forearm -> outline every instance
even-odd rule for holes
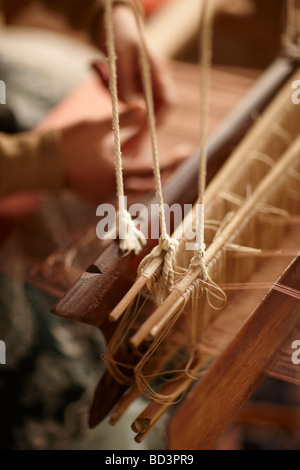
[[[4,134],[0,134],[0,197],[15,192],[30,190],[57,190],[61,188],[64,182],[63,171],[63,161],[61,153],[61,141],[60,132],[56,131],[52,131],[42,134],[19,134],[15,136],[8,136]]]

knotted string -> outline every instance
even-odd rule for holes
[[[158,289],[156,295],[156,300],[158,304],[161,304],[164,300],[169,292],[173,289],[174,285],[175,270],[174,269],[174,261],[178,247],[179,247],[179,242],[174,238],[168,237],[164,239],[161,239],[160,244],[155,247],[149,255],[144,258],[140,264],[138,271],[139,275],[143,274],[153,260],[155,258],[161,256],[162,253],[164,253],[164,263],[163,268],[161,274],[159,278]]]
[[[201,53],[201,109],[200,113],[201,121],[201,133],[200,156],[198,183],[198,193],[196,225],[197,242],[195,248],[194,255],[190,262],[190,269],[192,270],[201,268],[201,274],[203,281],[212,283],[205,261],[205,255],[206,247],[204,238],[205,224],[204,198],[206,186],[206,178],[207,156],[209,104],[210,75],[212,60],[213,32],[213,21],[214,13],[213,2],[210,0],[205,0],[203,8],[201,32],[201,45],[200,49]]]
[[[117,225],[113,232],[119,239],[119,245],[122,252],[128,253],[132,251],[137,255],[146,244],[146,239],[142,232],[138,230],[126,207],[126,199],[124,193],[124,187],[122,163],[122,158],[120,132],[119,116],[118,109],[117,75],[116,60],[115,41],[113,23],[113,0],[105,0],[105,17],[107,44],[109,75],[109,84],[112,106],[112,121],[114,141],[115,166],[116,172],[116,181],[118,201],[118,206]],[[112,239],[112,232],[107,232],[105,239]]]
[[[154,176],[156,195],[158,200],[159,210],[159,218],[161,237],[159,245],[155,247],[149,255],[144,258],[139,267],[138,274],[142,275],[154,258],[164,255],[163,265],[161,275],[159,278],[159,286],[156,300],[160,305],[172,289],[174,285],[174,265],[176,253],[179,245],[178,241],[168,235],[166,224],[161,178],[160,169],[158,144],[157,139],[156,124],[152,84],[150,64],[144,32],[143,17],[143,12],[139,0],[135,0],[136,8],[136,19],[140,37],[140,62],[144,92],[147,109],[148,121],[151,144]]]

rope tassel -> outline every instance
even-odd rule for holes
[[[104,239],[109,240],[117,238],[119,239],[119,246],[121,251],[126,254],[133,252],[137,255],[143,248],[147,243],[146,238],[142,232],[137,228],[135,222],[126,208],[126,198],[122,195],[119,199],[119,209],[117,215],[117,221],[116,225],[112,230],[107,232]]]

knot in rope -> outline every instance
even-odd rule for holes
[[[192,269],[196,269],[201,268],[202,277],[204,281],[206,281],[210,279],[210,278],[207,267],[205,261],[205,255],[206,245],[202,244],[201,248],[195,251],[195,253],[193,257],[190,262],[190,268]]]
[[[155,295],[157,303],[161,304],[174,287],[174,279],[175,273],[174,271],[175,259],[179,244],[178,240],[169,236],[170,235],[165,235],[165,237],[161,238],[160,242],[152,251],[149,255],[145,257],[143,261],[141,262],[137,273],[141,276],[150,264],[156,257],[163,256],[163,265],[162,270],[160,276],[159,283],[156,295]]]
[[[168,253],[170,251],[176,253],[177,250],[179,246],[179,243],[177,239],[173,238],[168,235],[165,235],[164,238],[161,238],[159,246],[161,252],[164,251]]]

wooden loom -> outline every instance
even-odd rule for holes
[[[117,306],[110,304],[106,312],[102,301],[112,296],[115,302],[114,288],[120,285],[116,273],[109,269],[113,284],[112,288],[103,285],[103,256],[89,268],[87,273],[57,306],[55,312],[62,316],[94,324],[101,327],[108,344],[106,356],[107,371],[101,379],[96,391],[89,423],[94,426],[116,405],[111,418],[112,423],[116,422],[135,398],[142,393],[153,400],[132,425],[138,442],[145,438],[162,414],[186,392],[196,378],[203,377],[192,392],[192,401],[188,397],[172,419],[169,434],[170,448],[209,448],[238,411],[260,379],[274,354],[299,320],[299,260],[297,256],[287,271],[281,275],[286,265],[299,251],[297,227],[299,210],[299,200],[295,181],[299,183],[299,141],[297,134],[298,109],[290,103],[290,85],[284,89],[209,187],[206,196],[207,237],[209,245],[206,258],[211,278],[219,284],[223,282],[226,289],[232,283],[235,289],[246,281],[253,286],[251,294],[228,293],[229,303],[217,316],[208,299],[213,292],[202,283],[197,283],[199,272],[184,271],[188,267],[190,256],[184,250],[183,241],[176,261],[181,270],[175,288],[157,310],[146,297],[142,309],[136,296],[146,285],[151,290],[149,279],[158,274],[162,260],[156,260],[149,275],[142,275]],[[268,287],[273,286],[259,308],[254,309],[266,287],[261,272],[273,273],[268,279]],[[128,263],[118,259],[118,252],[107,249],[106,257],[114,254],[119,270],[128,268]],[[171,381],[161,382],[155,391],[152,379],[172,372]],[[257,104],[250,101],[242,107],[244,125],[248,111],[257,111]],[[299,371],[279,376],[300,384]],[[181,432],[186,416],[190,416],[189,433]],[[75,293],[79,302],[80,318],[73,310]],[[271,74],[275,78],[271,92],[275,91],[282,78]],[[227,390],[233,390],[228,401],[221,400]],[[244,348],[243,343],[254,331],[256,335]],[[278,194],[286,194],[287,184],[292,192],[280,200]],[[221,133],[222,144],[233,136]],[[251,371],[242,371],[241,364],[251,365]],[[113,309],[109,319],[119,323],[107,324],[107,314]],[[185,180],[189,187],[196,171]],[[216,378],[223,383],[221,388],[213,385]],[[282,312],[283,295],[289,295]],[[270,311],[275,302],[279,304],[275,313]],[[210,400],[214,390],[217,406]],[[256,91],[258,99],[258,109],[261,104],[261,95]],[[173,195],[171,201],[178,202],[178,194]],[[201,396],[201,416],[197,411]],[[87,319],[91,311],[96,320]],[[243,301],[243,309],[236,304]],[[202,295],[207,290],[207,300]],[[275,252],[280,255],[273,260]],[[274,191],[274,183],[279,186]]]
[[[211,447],[216,438],[236,414],[263,373],[282,377],[284,371],[288,378],[296,377],[297,369],[290,363],[291,341],[299,336],[295,330],[282,349],[282,353],[273,354],[283,339],[279,318],[273,329],[269,330],[271,323],[264,312],[263,320],[259,310],[251,316],[245,325],[237,325],[236,331],[232,330],[232,341],[228,345],[228,337],[223,334],[221,344],[216,344],[214,323],[211,327],[214,343],[210,353],[217,358],[214,366],[208,369],[207,374],[191,392],[173,415],[169,429],[169,442],[171,448],[183,448],[188,445],[199,448]],[[116,326],[107,322],[108,315],[117,302],[130,287],[135,277],[138,261],[130,257],[124,260],[120,256],[114,243],[101,257],[89,267],[77,284],[57,307],[57,312],[63,316],[99,326],[102,325],[108,341]],[[260,112],[271,99],[297,66],[296,62],[281,58],[275,63],[253,91],[251,96],[239,108],[212,136],[210,143],[209,180],[213,175],[223,159],[235,145]],[[184,169],[180,169],[168,185],[165,192],[167,201],[193,202],[195,198],[197,154],[194,159],[186,163]],[[101,407],[96,403],[95,411],[97,420],[105,415],[124,391],[112,379],[109,374],[105,374],[101,382],[108,388],[102,388],[99,401],[104,400]],[[287,304],[288,297],[274,290],[267,303],[277,306],[281,303],[285,315],[290,316],[294,304]],[[299,277],[294,262],[279,283],[299,289],[298,282]],[[182,428],[186,431],[185,415],[191,424],[190,429],[196,436],[187,435],[188,443],[181,440],[186,437],[177,431]],[[265,363],[257,364],[258,354],[252,354],[259,347],[264,354],[267,348],[271,355],[264,355]],[[203,406],[197,401],[199,412],[192,414],[190,405],[197,394]],[[247,292],[243,291],[234,298],[242,306],[246,305]],[[239,374],[244,368],[255,366],[253,376],[247,378],[245,373]],[[148,410],[140,419],[140,423],[149,423]],[[132,398],[124,393],[123,406]],[[255,303],[261,299],[263,293],[260,288]],[[107,400],[107,391],[112,392],[111,404]],[[251,337],[251,344],[244,344],[245,337]],[[258,338],[254,338],[254,331],[263,332]],[[123,274],[127,268],[126,275],[130,274],[130,279],[124,279]],[[60,292],[64,289],[62,283],[55,292]],[[246,389],[241,388],[241,374]],[[34,279],[35,284],[40,286],[40,279]],[[268,336],[264,338],[265,329],[268,328]],[[214,411],[216,400],[220,406]],[[239,360],[234,363],[238,350]],[[203,434],[200,429],[207,429],[207,433]],[[208,329],[205,337],[210,338]],[[263,343],[266,338],[269,344]],[[117,407],[113,414],[117,415]],[[268,310],[272,318],[272,311]],[[227,389],[228,393],[221,393]]]
[[[232,419],[249,396],[249,390],[253,390],[265,371],[278,348],[282,344],[294,323],[299,311],[299,302],[291,296],[288,300],[282,294],[271,292],[264,302],[267,312],[272,313],[267,304],[272,305],[272,297],[280,297],[284,305],[285,316],[281,318],[278,310],[278,325],[274,324],[274,331],[270,334],[270,324],[263,320],[260,314],[261,306],[249,318],[245,326],[240,325],[262,297],[262,289],[248,295],[242,294],[243,303],[250,305],[231,332],[229,337],[234,339],[230,342],[227,334],[223,336],[222,347],[210,351],[209,358],[220,356],[192,392],[192,398],[188,397],[172,418],[169,435],[171,448],[205,448],[210,447]],[[107,321],[108,315],[121,297],[128,290],[136,269],[137,261],[131,257],[120,258],[116,245],[112,244],[56,306],[55,313],[74,320],[81,321],[101,327],[108,342],[117,327]],[[211,152],[217,147],[236,140],[236,121],[245,130],[245,123],[253,112],[253,107],[261,109],[262,103],[268,101],[265,90],[272,96],[296,66],[293,62],[283,59],[276,62],[252,93],[252,98],[248,98],[228,122],[217,131],[210,144],[210,151],[216,161],[217,152]],[[209,387],[215,376],[219,382],[223,376],[226,384],[233,370],[217,366],[225,361],[228,350],[240,347],[240,341],[248,336],[248,331],[258,331],[262,332],[253,343],[239,353],[239,364],[246,363],[249,353],[256,367],[247,382],[243,373],[244,393],[241,387],[241,368],[239,367],[240,376],[234,371],[237,380],[235,384],[240,390],[226,406],[220,399],[225,386],[216,388],[224,414],[220,420],[220,414],[212,413],[208,398],[211,394],[205,395],[205,387]],[[119,402],[112,415],[112,421],[116,421],[135,397],[139,394],[136,388],[132,388],[126,393],[128,386],[117,383],[108,372],[102,377],[96,393],[90,424],[95,425]],[[184,442],[182,433],[176,432],[182,425],[182,420],[190,406],[198,392],[201,400],[202,419],[197,414],[190,429],[197,429],[200,422],[203,430],[207,428],[207,422],[203,428],[203,419],[209,421],[214,432],[202,433],[194,433],[197,437],[197,444],[190,435]],[[195,181],[196,157],[187,164],[194,169],[189,172],[179,170],[168,185],[173,191],[166,191],[167,203],[180,200],[184,203],[193,201],[194,194],[186,198],[182,186],[178,191],[174,191],[178,180],[184,174],[186,182],[181,185],[191,188],[191,181]],[[139,440],[143,439],[168,406],[153,402],[137,420],[134,425]],[[299,265],[297,257],[280,283],[299,290]],[[282,98],[278,98],[271,106],[264,119],[270,123],[274,118],[275,114],[280,117],[282,113]],[[242,146],[245,150],[254,141],[262,141],[258,124]],[[279,276],[287,262],[287,258],[281,258],[277,272]],[[225,311],[214,323],[216,329],[226,319]],[[123,268],[128,278],[128,271],[133,276],[124,284],[122,277]],[[264,360],[258,365],[254,358],[264,351]],[[260,340],[267,329],[269,333],[267,344]],[[210,187],[215,188],[222,179],[222,173]],[[293,374],[294,380],[299,384],[299,373],[296,369]],[[224,132],[224,126],[227,130],[233,120],[233,133]],[[290,84],[281,95],[290,96]],[[212,201],[216,193],[212,188],[209,193]],[[277,366],[269,369],[269,373],[275,375],[278,362]],[[282,323],[286,319],[287,331],[282,328]],[[205,334],[209,336],[210,326]],[[259,163],[266,168],[267,163]],[[236,294],[240,301],[242,295]],[[258,152],[265,153],[260,148]],[[268,354],[265,353],[268,345]],[[231,168],[229,163],[226,168]],[[265,313],[264,320],[268,317]]]

